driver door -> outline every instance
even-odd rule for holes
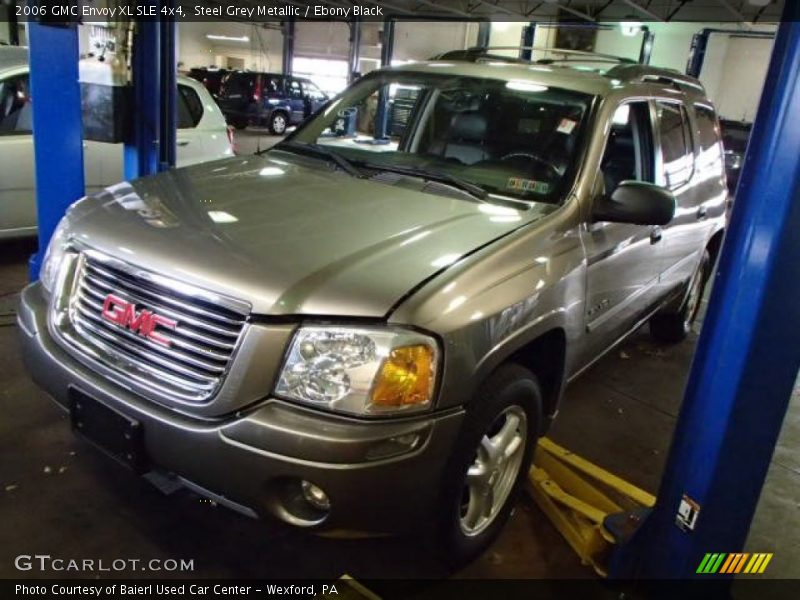
[[[592,222],[590,218],[580,231],[587,259],[586,303],[584,316],[588,342],[585,347],[584,361],[588,363],[607,349],[609,345],[636,325],[655,298],[660,270],[660,249],[661,231],[659,227],[607,222]],[[654,179],[654,138],[650,103],[645,100],[620,105],[614,115],[595,187],[597,196],[610,195],[622,181],[633,180],[652,183]]]

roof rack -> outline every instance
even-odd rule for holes
[[[673,86],[681,90],[688,88],[698,91],[705,94],[706,90],[702,83],[698,80],[673,69],[661,68],[638,64],[626,64],[616,66],[605,73],[606,77],[617,79],[627,82],[640,82],[644,83],[648,82],[659,83]]]
[[[570,62],[570,60],[588,60],[592,62],[611,62],[621,64],[639,64],[635,61],[628,58],[613,55],[552,47],[526,46],[497,46],[493,47],[472,47],[465,50],[454,50],[432,57],[436,60],[459,60],[473,62],[488,60],[494,60],[512,63],[525,64],[552,64],[558,62]],[[492,51],[519,51],[528,50],[547,54],[562,55],[564,58],[547,58],[536,60],[528,60],[521,58],[492,54]]]

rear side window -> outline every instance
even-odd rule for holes
[[[680,104],[656,101],[657,116],[660,139],[663,168],[663,174],[666,186],[671,189],[675,189],[685,184],[691,179],[694,169],[694,159],[691,132],[687,113],[685,107]]]
[[[251,96],[254,85],[254,76],[250,74],[240,73],[230,73],[223,78],[222,85],[224,95],[231,97]]]
[[[265,75],[263,79],[263,93],[267,95],[276,95],[282,93],[283,85],[282,77],[270,75]]]
[[[196,92],[191,87],[183,85],[178,85],[177,112],[177,129],[195,128],[199,123],[203,114],[203,107],[202,102]]]
[[[721,137],[721,131],[718,122],[717,116],[711,108],[697,104],[695,108],[698,136],[698,140],[700,147],[700,156],[698,162],[699,168],[710,167],[722,168],[723,160]]]

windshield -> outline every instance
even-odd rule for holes
[[[529,81],[511,81],[403,72],[381,72],[361,80],[338,97],[290,137],[288,145],[311,144],[342,157],[383,183],[396,183],[396,179],[379,176],[384,171],[400,173],[405,177],[426,177],[467,190],[477,186],[490,195],[513,200],[560,202],[571,176],[592,99],[589,95],[537,84]]]

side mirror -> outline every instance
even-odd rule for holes
[[[664,188],[647,183],[635,181],[622,181],[610,196],[602,196],[595,201],[592,212],[592,221],[597,222],[604,221],[643,225],[667,225],[674,216],[676,205],[676,200],[673,194]]]

